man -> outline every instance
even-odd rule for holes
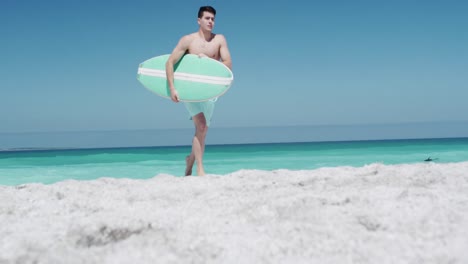
[[[215,21],[216,10],[210,6],[203,6],[199,8],[198,17],[199,31],[182,37],[170,56],[166,64],[166,73],[172,101],[179,102],[177,87],[174,86],[174,65],[186,54],[195,54],[201,57],[209,57],[213,59],[219,60],[231,69],[231,59],[226,40],[223,35],[212,33]],[[192,142],[192,151],[186,158],[186,166],[185,175],[191,175],[193,166],[195,161],[197,162],[197,175],[205,175],[205,171],[203,165],[203,158],[205,147],[205,140],[208,128],[209,127],[214,108],[215,100],[210,101],[193,103],[184,103],[190,114],[195,126],[195,135]]]

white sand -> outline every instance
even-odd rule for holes
[[[321,169],[309,171],[240,171],[230,175],[178,178],[166,175],[160,175],[150,180],[102,179],[87,182],[67,181],[51,185],[31,184],[14,187],[0,186],[0,263],[408,263],[468,263],[468,162],[449,164],[427,164],[388,166],[375,164],[359,168],[346,167]]]

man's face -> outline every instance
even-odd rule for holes
[[[211,13],[204,11],[203,14],[204,15],[200,18],[198,18],[198,23],[203,30],[212,31],[213,28],[215,23],[215,16]]]

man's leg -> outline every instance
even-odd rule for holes
[[[192,142],[192,151],[190,155],[186,157],[186,168],[185,175],[191,175],[193,166],[195,161],[197,162],[197,175],[201,176],[205,174],[203,163],[203,158],[205,147],[205,140],[208,128],[205,117],[203,113],[200,113],[192,117],[195,127],[195,135]]]
[[[193,153],[190,153],[190,155],[186,156],[186,163],[185,176],[189,176],[192,175],[192,169],[195,161],[195,157]]]

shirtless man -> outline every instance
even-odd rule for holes
[[[166,64],[166,73],[172,100],[177,103],[179,100],[177,89],[174,85],[174,65],[181,59],[184,54],[195,54],[201,57],[209,57],[216,60],[220,60],[224,64],[231,69],[231,59],[230,54],[225,37],[220,34],[216,34],[212,33],[215,21],[216,10],[210,6],[203,6],[199,8],[198,17],[199,31],[182,37],[170,56]],[[203,165],[203,156],[205,148],[205,140],[216,100],[193,103],[184,103],[193,120],[195,127],[195,135],[192,142],[192,151],[186,158],[186,166],[185,175],[191,175],[193,166],[195,161],[197,162],[197,175],[205,175],[205,171]]]

